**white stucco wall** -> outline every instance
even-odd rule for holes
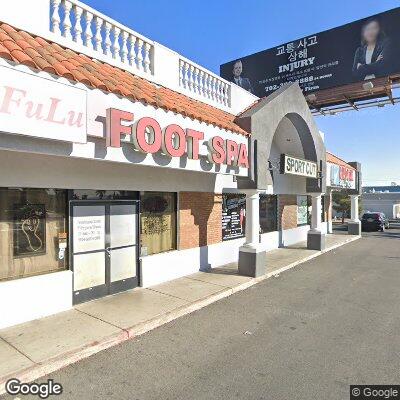
[[[245,240],[241,238],[207,246],[178,251],[174,251],[143,257],[141,269],[142,286],[146,287],[191,274],[208,268],[212,268],[238,261],[239,247],[243,244]]]
[[[0,282],[0,302],[1,306],[0,321],[0,329],[67,310],[72,307],[72,271],[57,272],[7,281]]]
[[[276,161],[280,161],[281,154],[289,154],[295,157],[304,158],[304,152],[298,135],[292,123],[288,120],[282,120],[280,133],[281,132],[285,134],[274,136],[271,146],[270,160]],[[273,170],[274,183],[273,188],[275,194],[290,194],[303,195],[307,194],[306,189],[306,178],[301,176],[297,176],[286,174],[280,174],[279,170]]]
[[[147,287],[194,273],[209,268],[213,268],[238,261],[239,251],[239,247],[245,242],[245,238],[240,238],[202,247],[178,251],[174,251],[148,256],[142,258],[141,272],[142,286]],[[307,232],[311,228],[308,225],[280,232],[276,231],[260,235],[260,241],[264,250],[270,251],[283,246],[289,246],[299,242],[303,242],[307,240]]]
[[[400,193],[387,193],[389,194],[384,193],[380,194],[367,194],[363,195],[362,200],[363,211],[379,212],[383,212],[388,218],[398,218],[397,214],[398,212],[397,210],[400,205]]]
[[[223,189],[236,188],[237,184],[231,176],[167,169],[122,164],[103,161],[99,161],[33,154],[0,150],[0,170],[4,172],[0,173],[0,186],[11,187],[34,187],[72,189],[97,189],[101,190],[110,189],[148,191],[197,191],[221,193]]]

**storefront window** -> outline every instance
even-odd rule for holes
[[[260,227],[261,233],[265,233],[275,231],[277,230],[277,195],[260,195],[260,204],[259,208],[260,218]]]
[[[244,237],[245,235],[245,212],[246,196],[243,194],[234,194],[228,193],[222,195],[222,240],[229,240]]]
[[[176,249],[176,193],[154,192],[141,192],[140,198],[141,202],[141,242],[143,255],[149,255],[168,251]]]
[[[67,194],[65,190],[47,189],[0,188],[0,280],[5,280],[19,278],[66,269],[68,265],[67,256],[68,221],[67,216]]]
[[[297,198],[297,224],[298,226],[305,225],[308,223],[308,196],[298,195]]]

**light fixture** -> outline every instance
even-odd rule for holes
[[[369,91],[370,91],[374,88],[374,84],[370,81],[369,82],[365,82],[362,86],[364,90]]]

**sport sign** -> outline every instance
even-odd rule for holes
[[[290,156],[285,154],[281,154],[281,160],[280,164],[281,168],[281,173],[286,174],[302,176],[312,178],[318,178],[318,166],[316,162],[311,161],[298,158]]]

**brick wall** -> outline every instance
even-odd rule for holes
[[[295,228],[297,227],[297,195],[278,195],[278,216],[279,229],[285,230]]]
[[[203,246],[221,242],[222,240],[222,195],[213,193],[195,192],[179,192],[179,249],[185,249]]]

